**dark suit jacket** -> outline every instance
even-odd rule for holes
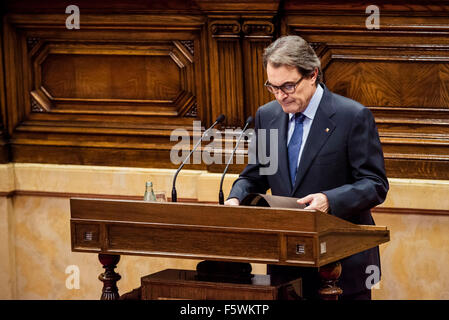
[[[309,194],[322,192],[328,197],[330,208],[329,213],[356,224],[374,225],[370,209],[384,201],[389,187],[385,171],[383,154],[375,122],[371,111],[355,101],[330,92],[324,85],[319,84],[325,89],[311,127],[300,161],[294,187],[291,186],[289,175],[287,149],[288,114],[284,113],[277,100],[270,102],[258,109],[255,118],[255,136],[252,140],[251,152],[256,152],[261,142],[266,144],[265,150],[270,150],[270,135],[266,134],[266,140],[256,143],[258,129],[279,129],[278,140],[278,169],[274,175],[259,175],[260,163],[248,164],[234,183],[228,198],[237,198],[241,201],[248,193],[264,193],[270,188],[273,195],[287,196],[300,198]],[[365,273],[367,265],[376,265],[380,267],[379,251],[377,247],[349,257],[342,260],[342,273],[339,284],[343,290],[345,295],[362,291],[366,289],[365,281],[369,275]],[[268,266],[268,273],[279,273],[288,272],[293,268],[278,266]]]

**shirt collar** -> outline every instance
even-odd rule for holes
[[[317,88],[309,103],[307,107],[303,113],[305,117],[311,120],[313,120],[324,92],[323,87],[322,89],[321,85],[317,85]],[[289,113],[289,121],[291,121],[293,116],[294,116],[294,113]]]

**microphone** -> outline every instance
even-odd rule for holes
[[[212,124],[212,126],[207,129],[203,134],[200,139],[193,148],[189,154],[184,160],[177,170],[175,174],[173,179],[172,196],[172,202],[177,202],[177,197],[176,186],[175,188],[177,176],[180,171],[183,167],[192,154],[197,148],[204,138],[213,127],[219,123],[221,123],[225,118],[226,117],[222,114],[217,117],[216,121]]]
[[[219,197],[219,204],[223,205],[224,203],[224,196],[222,188],[224,178],[226,174],[231,161],[232,161],[234,155],[242,137],[244,133],[248,126],[252,123],[253,119],[250,115],[246,121],[245,125],[238,139],[226,166],[221,178],[220,184]]]

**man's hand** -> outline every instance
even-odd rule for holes
[[[305,208],[309,209],[318,210],[327,213],[329,210],[329,203],[328,199],[326,195],[322,193],[317,193],[315,194],[310,194],[305,197],[302,198],[297,200],[297,204],[302,204],[309,205]]]
[[[226,200],[224,203],[224,205],[237,206],[239,205],[239,201],[238,198],[233,198]]]

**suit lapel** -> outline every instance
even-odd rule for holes
[[[330,91],[323,85],[324,89],[324,93],[316,113],[303,150],[299,164],[294,187],[293,188],[290,195],[293,196],[303,179],[312,162],[335,128],[335,123],[330,118],[335,112],[334,106],[332,104],[332,96]]]
[[[274,117],[270,124],[270,129],[279,129],[278,136],[278,173],[280,177],[281,181],[286,182],[282,184],[286,189],[288,195],[291,191],[291,185],[289,176],[289,172],[287,150],[287,142],[288,120],[288,114],[283,112],[282,107],[279,105],[280,112]],[[269,135],[269,132],[266,133]]]

